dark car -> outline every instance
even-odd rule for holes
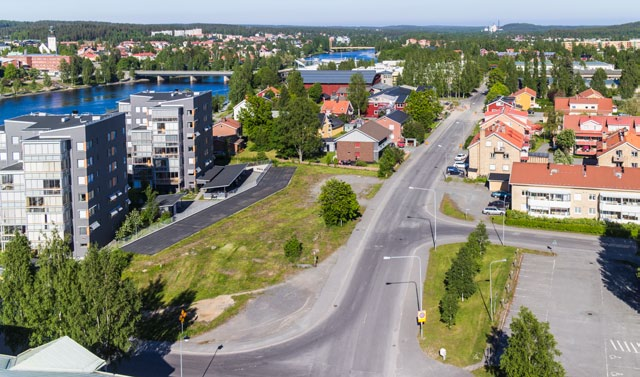
[[[498,209],[505,209],[506,206],[505,205],[506,203],[505,202],[501,200],[496,200],[498,201],[493,201],[488,204],[488,206],[500,208]]]
[[[496,191],[491,193],[491,197],[500,199],[501,200],[510,201],[511,197],[511,195],[509,192],[503,191]]]
[[[464,171],[454,166],[448,166],[447,169],[447,174],[452,175],[464,175]]]

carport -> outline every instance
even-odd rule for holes
[[[204,198],[226,198],[229,192],[231,192],[235,190],[243,183],[247,176],[251,174],[252,169],[246,169],[248,164],[239,164],[237,165],[215,166],[205,173],[202,177],[197,179],[197,183],[202,185],[199,190],[204,194]]]
[[[498,173],[490,173],[488,177],[489,190],[493,192],[494,191],[509,191],[509,184],[510,174]]]
[[[181,198],[185,194],[181,193],[176,194],[160,195],[156,197],[155,201],[158,205],[160,212],[169,212],[173,216],[179,211],[178,204]]]

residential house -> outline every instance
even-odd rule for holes
[[[510,96],[511,97],[500,96],[488,104],[487,103],[486,110],[488,112],[501,112],[502,108],[506,107],[515,108],[515,98]]]
[[[377,162],[384,148],[390,143],[389,139],[391,133],[388,129],[373,121],[368,121],[362,126],[344,134],[335,139],[337,159],[341,161],[346,160],[354,161],[355,160],[361,160],[367,162]]]
[[[626,129],[610,132],[602,141],[596,157],[599,166],[624,167],[636,168],[640,167],[640,159],[639,155],[640,149],[640,136],[633,130],[629,131]]]
[[[560,218],[589,218],[624,223],[640,224],[640,169],[605,166],[570,165],[521,163],[513,163],[510,181],[512,197],[512,209],[524,212],[532,216]]]
[[[202,174],[213,166],[212,120],[211,107],[212,91],[198,92],[185,91],[159,92],[146,91],[131,95],[129,99],[119,101],[119,111],[127,114],[127,168],[133,188],[142,188],[148,182],[158,191],[170,192],[196,188],[196,177]]]
[[[230,155],[234,155],[240,152],[244,145],[244,141],[242,138],[242,127],[239,121],[228,118],[224,118],[213,125],[212,129],[213,141],[213,148],[214,154],[221,153],[227,153]]]
[[[318,115],[320,123],[320,134],[323,139],[327,139],[332,138],[338,135],[344,131],[344,123],[341,119],[334,115],[330,113],[320,113]]]
[[[592,89],[589,89],[573,97],[556,97],[554,101],[555,110],[565,115],[590,115],[611,116],[615,112],[617,112],[617,108],[613,103],[613,99],[605,97],[600,93]]]
[[[536,91],[527,87],[525,87],[511,94],[510,97],[513,97],[515,99],[515,103],[517,107],[527,112],[530,108],[534,108],[538,107],[536,103],[536,95],[537,95]]]
[[[402,147],[404,146],[404,138],[402,133],[404,124],[408,122],[409,118],[408,114],[402,111],[395,110],[382,117],[377,119],[376,122],[391,131],[390,142]]]
[[[372,95],[368,98],[368,105],[366,114],[369,116],[382,116],[393,110],[399,110],[404,111],[408,98],[412,91],[411,89],[400,86],[396,86]]]
[[[325,100],[322,104],[320,112],[326,114],[340,115],[351,116],[353,115],[354,111],[353,107],[350,101],[346,100]]]
[[[265,98],[269,99],[278,98],[280,97],[280,90],[274,87],[270,86],[267,87],[256,94],[257,97]]]
[[[563,118],[563,129],[570,129],[574,131],[576,144],[574,154],[586,157],[594,157],[598,154],[598,150],[603,149],[601,143],[607,138],[607,134],[625,129],[637,133],[640,131],[640,117],[624,116],[595,116],[573,115],[565,115]]]
[[[3,223],[0,228],[2,249],[16,231],[24,233],[34,248],[41,246],[55,233],[63,237],[69,237],[74,257],[83,258],[91,244],[101,247],[109,243],[128,212],[125,115],[121,113],[98,115],[53,115],[42,113],[35,113],[6,120],[0,131],[0,162],[3,167],[0,171],[0,217]]]

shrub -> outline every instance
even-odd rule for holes
[[[457,314],[459,307],[458,298],[453,292],[447,291],[439,303],[440,317],[441,322],[446,323],[450,327],[455,325],[455,318]]]
[[[290,239],[285,243],[284,247],[284,251],[286,259],[292,263],[296,261],[300,258],[302,254],[303,246],[301,242],[297,238],[295,235],[292,235]]]
[[[364,167],[368,166],[366,165],[368,164],[364,161],[362,160],[358,160],[355,162],[355,166]]]

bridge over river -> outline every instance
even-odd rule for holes
[[[155,77],[159,82],[163,81],[168,78],[173,77],[189,77],[190,81],[194,82],[203,77],[224,77],[226,83],[234,71],[190,71],[168,70],[136,70],[134,71],[136,78],[145,77]]]

